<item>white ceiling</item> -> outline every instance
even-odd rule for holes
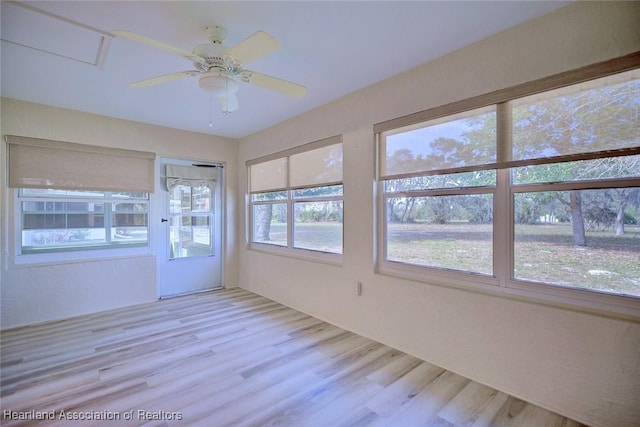
[[[235,138],[241,138],[506,29],[554,10],[568,3],[564,1],[372,1],[288,1],[284,2],[206,1],[82,1],[10,2],[2,1],[1,94],[6,97],[147,123]],[[187,51],[208,40],[202,28],[213,23],[228,28],[227,44],[232,46],[260,29],[274,36],[282,46],[281,50],[251,63],[247,68],[305,85],[309,89],[305,97],[297,99],[243,83],[238,94],[240,109],[228,115],[222,114],[215,99],[211,116],[209,96],[198,87],[197,78],[188,78],[146,88],[131,88],[129,82],[194,68],[186,59],[127,39],[110,37],[113,29],[129,30]],[[106,34],[107,54],[98,66],[67,58],[67,50],[91,48],[94,37]],[[33,36],[41,51],[5,40],[16,38],[15,31],[24,33],[21,37]]]

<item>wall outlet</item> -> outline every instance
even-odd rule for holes
[[[363,282],[357,281],[354,286],[354,291],[355,295],[360,296],[362,295],[363,286],[362,283]]]

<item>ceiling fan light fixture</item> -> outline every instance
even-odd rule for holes
[[[215,96],[226,96],[229,94],[238,92],[238,85],[236,81],[230,77],[214,74],[204,73],[199,79],[199,85],[202,90]]]

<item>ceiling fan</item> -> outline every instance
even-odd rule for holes
[[[227,34],[227,30],[220,26],[212,25],[204,28],[210,43],[201,44],[195,47],[191,53],[129,31],[121,30],[112,30],[113,35],[127,38],[171,53],[182,57],[192,62],[196,69],[177,72],[131,83],[131,87],[146,87],[187,77],[199,76],[199,87],[218,99],[224,113],[233,112],[239,108],[236,94],[239,89],[238,82],[252,84],[287,95],[298,98],[306,95],[306,88],[301,85],[258,72],[245,69],[243,65],[279,50],[281,46],[274,37],[262,31],[257,32],[232,47],[223,44]]]

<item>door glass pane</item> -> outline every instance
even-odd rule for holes
[[[170,259],[213,255],[213,197],[212,190],[205,186],[198,186],[178,185],[170,191],[170,230],[169,247]]]

